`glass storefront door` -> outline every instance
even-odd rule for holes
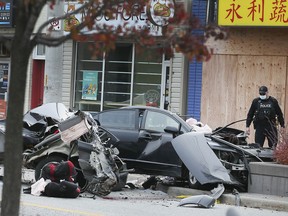
[[[103,83],[104,83],[103,109],[105,110],[107,109],[130,105],[131,83],[131,79],[133,71],[132,67],[133,63],[132,64],[133,56],[133,44],[122,43],[117,45],[115,51],[110,53],[106,58],[105,64],[104,77]]]
[[[76,73],[75,74],[73,108],[88,111],[98,111],[132,105],[148,105],[163,108],[165,101],[163,97],[168,98],[165,94],[167,91],[167,69],[169,73],[169,66],[161,54],[154,50],[136,50],[133,43],[118,43],[115,50],[104,57],[93,59],[90,51],[91,47],[91,43],[77,43]]]

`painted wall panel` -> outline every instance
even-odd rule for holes
[[[72,58],[73,51],[72,46],[73,48],[73,43],[72,41],[68,41],[64,43],[63,48],[63,67],[62,86],[62,100],[64,104],[68,107],[71,107],[71,100],[73,89],[71,89],[72,77],[73,76],[72,67],[73,63],[72,62],[73,56]]]
[[[201,117],[201,107],[202,75],[202,63],[200,62],[192,61],[189,66],[188,85],[187,109],[187,116],[192,117],[198,120],[199,121]],[[203,0],[194,0],[192,4],[192,14],[196,16],[200,19],[202,23],[204,23],[206,19],[206,10],[207,2]]]

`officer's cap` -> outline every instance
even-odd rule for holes
[[[269,89],[265,86],[261,86],[259,89],[259,94],[265,94],[268,90]]]

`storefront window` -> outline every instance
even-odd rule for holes
[[[75,82],[75,92],[73,108],[83,110],[96,112],[108,109],[132,105],[147,105],[160,107],[160,102],[162,75],[162,67],[163,55],[151,50],[137,51],[132,43],[119,43],[116,45],[116,49],[104,58],[92,59],[89,49],[91,44],[89,43],[77,43],[77,54]]]
[[[92,59],[92,54],[90,50],[92,45],[88,43],[82,43],[77,45],[77,61],[75,83],[75,92],[74,90],[75,98],[75,102],[74,107],[77,109],[91,111],[97,111],[101,110],[102,76],[103,66],[104,62],[103,58]]]
[[[146,51],[140,50],[142,51],[136,52],[134,80],[133,105],[145,105],[159,107],[160,103],[161,87],[162,63],[162,55],[152,50],[144,50]]]
[[[116,108],[120,106],[126,106],[130,105],[131,85],[132,65],[132,61],[133,45],[124,43],[122,44],[117,44],[115,51],[109,54],[106,59],[105,69],[105,73],[104,84],[105,82],[104,91],[104,101],[103,105],[104,105],[103,109]]]

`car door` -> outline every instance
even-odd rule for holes
[[[107,129],[114,135],[120,140],[116,145],[119,151],[119,157],[123,159],[134,159],[138,158],[138,149],[137,145],[139,134],[139,126],[138,109],[112,109],[114,110],[109,110],[98,113],[92,117],[100,122],[101,126]]]
[[[135,169],[135,173],[140,173],[152,175],[180,176],[182,162],[172,146],[171,141],[173,138],[173,134],[165,132],[164,129],[168,126],[178,128],[180,123],[175,119],[164,111],[160,109],[151,110],[144,108],[125,108],[123,109],[109,110],[98,113],[93,117],[100,122],[100,124],[114,134],[119,140],[116,147],[119,149],[119,157],[126,162],[129,169]]]
[[[142,167],[139,168],[146,170],[151,174],[163,175],[176,176],[180,175],[182,162],[179,157],[172,145],[170,141],[174,138],[172,133],[165,132],[165,128],[168,126],[176,128],[180,128],[180,123],[171,115],[161,110],[151,110],[147,109],[143,114],[143,119],[140,126],[139,133],[138,147],[139,155],[138,160]]]

